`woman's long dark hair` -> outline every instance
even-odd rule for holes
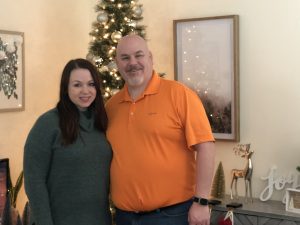
[[[74,143],[77,138],[79,134],[79,110],[76,106],[70,99],[68,93],[68,87],[70,79],[71,72],[75,69],[85,69],[89,70],[95,85],[96,91],[96,95],[95,99],[88,109],[94,114],[95,122],[95,127],[100,131],[105,132],[107,128],[108,118],[105,110],[104,103],[101,93],[101,84],[100,80],[99,73],[94,65],[89,61],[84,59],[78,58],[79,59],[70,60],[66,65],[62,73],[60,87],[60,98],[57,107],[59,115],[59,124],[62,134],[62,145],[68,145]]]

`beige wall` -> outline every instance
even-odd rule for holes
[[[285,175],[290,171],[294,171],[296,166],[300,164],[300,126],[298,120],[300,113],[300,93],[299,89],[300,77],[300,42],[300,4],[299,0],[266,0],[262,1],[254,0],[166,0],[162,1],[148,0],[140,0],[144,10],[144,17],[143,24],[147,26],[147,34],[150,46],[154,55],[155,67],[157,71],[167,73],[167,79],[173,79],[174,68],[173,63],[173,30],[172,23],[174,19],[191,18],[235,14],[240,15],[240,98],[241,144],[250,142],[255,153],[253,158],[254,168],[254,196],[258,196],[265,184],[260,178],[268,173],[270,167],[274,165],[278,166],[278,175]],[[56,103],[58,94],[58,86],[61,70],[64,65],[70,58],[85,57],[87,51],[89,39],[88,33],[96,16],[93,9],[97,1],[62,0],[42,1],[38,0],[18,1],[2,0],[0,10],[0,29],[25,32],[25,95],[26,109],[22,112],[0,113],[0,158],[10,157],[13,182],[22,168],[23,146],[29,130],[38,116]],[[244,162],[233,154],[232,148],[237,143],[217,141],[217,163],[222,160],[226,176],[226,191],[229,192],[229,179],[230,169],[234,167],[243,167]],[[18,209],[22,210],[26,198],[23,189],[19,199]],[[273,195],[273,199],[280,199],[282,192],[278,192]],[[240,181],[240,190],[244,183]]]
[[[90,38],[88,34],[91,28],[91,22],[94,18],[94,1],[68,0],[46,0],[42,1],[38,0],[20,0],[16,1],[6,0],[1,0],[0,15],[0,30],[5,30],[20,31],[25,33],[25,111],[0,113],[0,158],[10,158],[10,163],[13,183],[22,169],[23,148],[26,137],[33,124],[39,115],[54,106],[57,101],[60,76],[63,67],[69,59],[86,56]],[[26,199],[23,189],[18,200],[18,208],[22,210]]]

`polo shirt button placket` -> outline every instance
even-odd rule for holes
[[[135,102],[132,102],[131,111],[130,112],[130,116],[133,116],[134,115],[134,111],[133,113],[134,110],[134,106],[132,105],[135,105]]]

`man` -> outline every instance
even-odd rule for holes
[[[116,208],[116,225],[209,225],[210,216],[207,201],[212,181],[214,162],[214,140],[208,120],[201,102],[194,92],[178,82],[160,78],[153,69],[153,58],[144,39],[136,35],[129,35],[124,37],[119,41],[116,52],[116,62],[119,70],[126,83],[123,89],[110,99],[107,104],[107,110],[109,121],[107,135],[113,149],[113,158],[111,166],[111,191],[112,199]],[[197,154],[195,161],[195,150]]]

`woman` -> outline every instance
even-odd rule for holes
[[[112,154],[110,146],[106,138],[105,133],[107,126],[107,118],[100,89],[99,75],[96,68],[88,61],[84,59],[76,59],[68,62],[63,70],[60,85],[60,98],[56,107],[40,116],[31,130],[25,144],[24,161],[24,171],[25,189],[31,209],[31,222],[35,225],[111,225],[111,217],[109,207],[109,171]]]

